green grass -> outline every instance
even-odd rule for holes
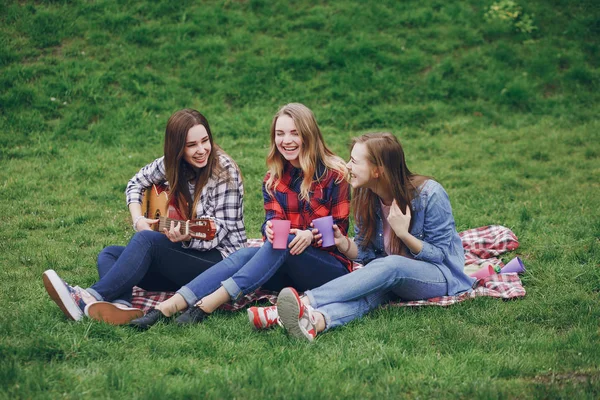
[[[600,119],[600,11],[594,1],[532,1],[519,3],[538,29],[522,34],[514,26],[483,18],[493,1],[442,1],[314,2],[218,1],[144,2],[122,1],[4,1],[0,6],[0,200],[4,207],[0,238],[0,398],[405,398],[598,398],[600,394]],[[290,340],[279,329],[260,333],[250,329],[244,313],[219,313],[200,326],[182,329],[163,324],[143,333],[93,322],[69,323],[43,290],[41,272],[53,267],[70,283],[86,286],[97,280],[95,257],[107,244],[126,244],[132,233],[123,193],[127,181],[139,168],[160,155],[167,116],[184,106],[198,109],[208,117],[218,142],[238,161],[246,180],[246,226],[250,237],[258,237],[263,215],[260,183],[265,171],[269,123],[278,106],[293,100],[313,108],[329,146],[346,159],[349,139],[364,132],[390,130],[403,141],[411,170],[435,176],[449,192],[459,231],[494,223],[510,227],[522,245],[503,260],[519,255],[528,269],[522,280],[529,294],[518,302],[481,298],[446,308],[386,308],[320,337],[312,346]]]

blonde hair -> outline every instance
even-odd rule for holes
[[[285,163],[285,159],[278,150],[275,143],[275,127],[278,118],[284,115],[290,117],[294,123],[302,144],[299,156],[299,163],[304,175],[300,190],[300,199],[308,200],[311,187],[314,182],[318,182],[330,170],[337,171],[340,176],[336,182],[343,180],[347,173],[345,162],[337,156],[325,145],[322,134],[312,111],[304,105],[299,103],[290,103],[281,107],[275,115],[271,125],[271,146],[266,162],[268,169],[269,177],[265,185],[267,192],[272,196],[272,190],[281,179]],[[314,177],[320,162],[326,167],[322,175]]]

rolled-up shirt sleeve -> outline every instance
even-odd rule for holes
[[[164,157],[162,157],[145,166],[129,180],[125,192],[126,195],[127,205],[134,203],[142,203],[143,191],[155,184],[161,184],[166,182],[166,176],[164,164]]]
[[[364,265],[368,264],[371,261],[375,258],[375,254],[371,243],[364,243],[364,237],[361,232],[360,224],[357,222],[355,222],[354,229],[354,241],[357,246],[358,254],[354,260]]]
[[[350,198],[349,183],[344,179],[337,182],[332,178],[331,205],[331,214],[335,223],[339,228],[343,235],[347,235],[349,226]]]
[[[264,179],[262,187],[265,214],[265,218],[261,227],[261,231],[264,240],[266,237],[265,230],[267,221],[274,219],[281,220],[286,219],[284,208],[282,206],[277,200],[274,195],[268,194],[265,183],[268,178],[268,174]]]

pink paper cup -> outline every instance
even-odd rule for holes
[[[333,222],[333,216],[327,216],[325,217],[319,218],[312,221],[313,225],[322,235],[322,247],[326,247],[333,246],[335,243],[334,239]]]
[[[478,270],[470,275],[470,277],[473,277],[478,279],[482,279],[486,277],[496,273],[496,272],[493,266],[489,264],[486,264]]]
[[[272,225],[272,229],[274,233],[273,248],[276,249],[287,249],[288,241],[289,234],[291,226],[291,221],[287,220],[271,220]]]

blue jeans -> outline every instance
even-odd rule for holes
[[[223,286],[229,294],[232,300],[237,300],[243,295],[250,293],[261,287],[271,290],[278,291],[287,286],[292,286],[301,291],[316,287],[348,273],[346,267],[332,255],[320,249],[310,246],[299,255],[290,255],[290,248],[283,250],[273,249],[272,244],[267,241],[259,248],[244,248],[237,251],[197,277],[178,291],[185,299],[189,306],[193,306],[201,299]],[[288,244],[294,239],[296,235],[289,235]]]
[[[363,268],[319,287],[305,292],[312,307],[325,316],[326,329],[343,325],[394,299],[400,299],[404,301],[419,300],[446,295],[448,293],[447,282],[441,271],[433,264],[401,256],[393,255],[375,259]]]
[[[164,234],[153,231],[142,231],[136,233],[126,247],[120,246],[108,246],[99,253],[97,266],[100,279],[94,285],[87,289],[96,299],[131,305],[132,287],[139,286],[146,290],[167,291],[175,291],[187,282],[219,262],[223,259],[219,251],[215,249],[208,251],[200,251],[182,248],[181,243],[173,243]]]

